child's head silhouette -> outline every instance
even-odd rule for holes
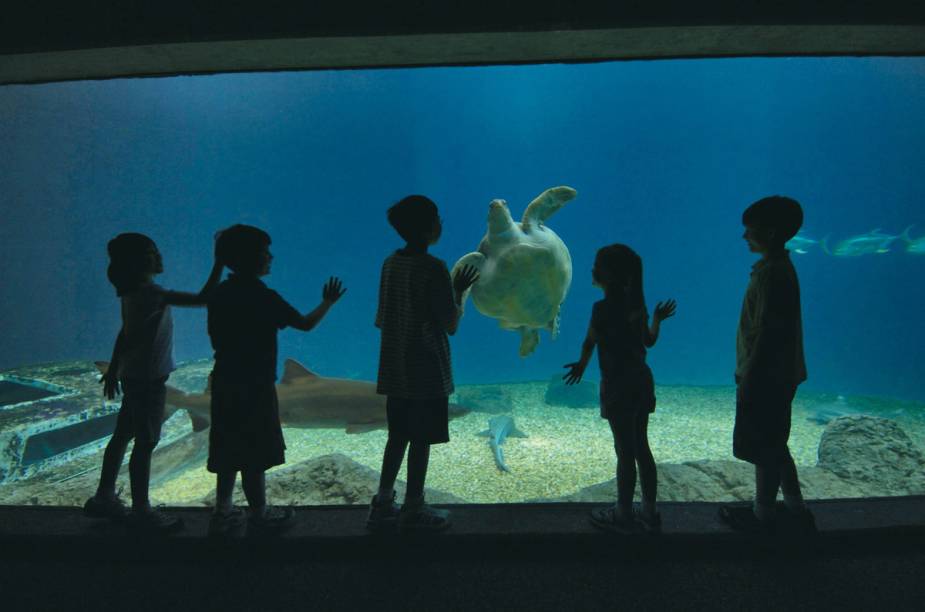
[[[268,248],[272,241],[268,233],[258,228],[249,225],[237,224],[222,231],[216,241],[216,257],[235,273],[261,275],[269,272],[269,264],[272,257],[268,252]]]
[[[440,235],[441,227],[437,207],[433,201],[423,195],[411,195],[404,198],[389,208],[387,212],[387,217],[390,224],[406,242],[414,244],[434,244]]]
[[[644,302],[642,287],[642,260],[634,250],[623,244],[617,243],[600,248],[597,252],[592,273],[594,283],[607,291],[615,295],[624,294],[628,299],[627,306],[630,311],[642,306]]]
[[[742,214],[742,223],[748,228],[753,228],[760,231],[753,238],[771,248],[783,248],[786,242],[795,236],[803,224],[803,211],[799,203],[792,198],[776,195],[763,198],[750,205]]]
[[[121,233],[108,242],[107,247],[110,262],[107,272],[108,279],[115,288],[117,296],[123,296],[135,290],[151,276],[163,270],[159,252],[153,240],[147,236],[139,233]]]

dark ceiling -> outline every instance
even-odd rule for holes
[[[115,0],[48,2],[36,1],[4,12],[0,27],[0,84],[77,79],[235,71],[606,60],[619,59],[761,55],[925,55],[925,3],[904,1],[689,0],[588,2],[553,0],[442,0],[361,0],[333,2],[274,0],[159,1]]]

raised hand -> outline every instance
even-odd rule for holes
[[[479,276],[478,270],[474,267],[469,265],[466,265],[456,271],[453,280],[453,288],[457,295],[460,295],[468,289],[478,280]]]
[[[676,302],[674,299],[670,299],[665,302],[658,302],[655,309],[654,315],[654,319],[660,321],[674,316],[676,309]]]
[[[572,385],[581,381],[585,367],[581,362],[571,362],[573,363],[566,364],[562,367],[570,368],[569,372],[563,376],[566,385]]]
[[[347,289],[342,287],[342,283],[340,279],[336,277],[330,277],[328,281],[324,285],[322,294],[324,303],[332,305],[338,301],[343,296]]]

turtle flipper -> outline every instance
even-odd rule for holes
[[[539,342],[539,333],[537,329],[532,328],[520,327],[521,341],[519,349],[519,355],[522,357],[526,357],[534,351]]]
[[[485,261],[485,255],[479,252],[471,252],[460,258],[454,265],[450,273],[451,280],[453,279],[457,271],[468,265],[473,267],[480,272]],[[471,289],[471,287],[463,293],[461,300],[461,305],[464,306]]]
[[[522,219],[522,230],[527,231],[533,223],[541,225],[558,210],[577,195],[576,191],[570,187],[564,186],[558,186],[546,190],[538,196],[527,206]]]

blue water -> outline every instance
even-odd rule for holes
[[[740,212],[754,200],[774,192],[795,197],[805,206],[807,236],[837,240],[879,228],[894,235],[913,224],[912,236],[925,234],[925,59],[880,58],[659,61],[574,65],[256,74],[85,82],[0,88],[0,203],[1,319],[0,369],[47,361],[107,358],[119,325],[118,302],[105,278],[105,241],[123,230],[152,235],[162,251],[166,270],[158,282],[170,288],[196,291],[209,273],[213,231],[239,221],[260,226],[273,235],[274,269],[267,282],[303,311],[316,306],[326,277],[340,275],[349,291],[315,332],[282,331],[280,357],[294,357],[325,375],[373,379],[378,365],[378,336],[373,324],[380,261],[401,244],[385,220],[385,208],[407,193],[424,193],[438,202],[444,222],[444,236],[432,252],[449,263],[475,248],[484,232],[488,201],[504,197],[518,220],[526,204],[544,189],[565,183],[577,189],[578,197],[548,222],[571,249],[575,279],[562,311],[560,338],[554,343],[544,331],[537,351],[525,360],[517,357],[518,337],[470,307],[452,346],[457,383],[543,380],[577,357],[597,291],[589,282],[594,250],[613,241],[631,244],[644,258],[647,301],[675,298],[680,306],[649,358],[659,384],[731,384],[736,322],[753,257],[741,239]],[[802,285],[809,389],[925,400],[925,328],[919,316],[925,297],[925,256],[906,253],[898,240],[889,253],[853,258],[827,256],[817,247],[794,257]],[[176,311],[176,356],[182,360],[210,355],[203,310]]]

